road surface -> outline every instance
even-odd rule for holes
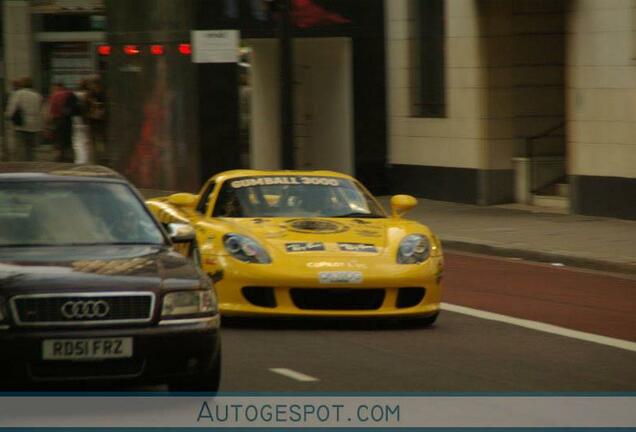
[[[444,311],[435,327],[422,329],[415,326],[377,323],[301,321],[233,321],[224,327],[222,391],[379,391],[411,392],[444,391],[636,391],[636,351],[630,350],[469,315]],[[564,267],[498,258],[448,252],[445,280],[445,302],[470,308],[533,321],[529,325],[544,323],[589,334],[593,341],[597,335],[634,342],[636,338],[636,279]]]

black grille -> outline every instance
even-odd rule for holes
[[[272,308],[276,308],[276,302],[274,294],[274,291],[272,287],[243,287],[242,291],[244,296],[251,304],[262,307]]]
[[[293,302],[298,309],[317,310],[372,310],[379,309],[384,301],[385,293],[384,289],[375,288],[367,289],[347,289],[341,288],[323,289],[314,289],[292,288],[290,294]]]
[[[424,288],[414,287],[407,288],[399,288],[398,295],[396,303],[396,308],[406,308],[415,306],[419,304],[423,299],[425,295],[426,290]]]
[[[17,322],[23,324],[54,323],[63,324],[67,323],[101,321],[140,321],[149,320],[151,316],[152,294],[143,295],[89,296],[76,296],[32,297],[17,298],[13,300],[17,315]],[[62,312],[62,308],[68,302],[86,304],[86,302],[105,302],[108,306],[108,313],[103,316],[90,316],[66,317]]]

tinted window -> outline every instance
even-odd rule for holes
[[[204,192],[201,196],[201,198],[197,206],[197,211],[202,214],[206,214],[210,203],[210,198],[216,184],[215,182],[211,182],[206,188]]]
[[[303,176],[264,176],[236,178],[226,181],[221,188],[213,213],[214,217],[380,217],[384,217],[384,213],[367,193],[350,180],[333,177]]]
[[[432,117],[445,117],[445,81],[444,77],[445,63],[445,15],[444,0],[412,0],[414,16],[414,38],[410,41],[413,45],[414,63],[411,72],[414,78],[413,87],[415,93],[413,99],[415,116]]]
[[[148,214],[140,201],[126,185],[113,183],[87,182],[0,182],[0,246],[67,245],[98,244],[164,244],[164,238],[153,219]]]

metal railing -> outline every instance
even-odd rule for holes
[[[525,143],[524,150],[524,157],[531,158],[534,156],[534,144],[537,140],[551,136],[555,132],[561,130],[566,125],[566,121],[562,121],[556,125],[549,128],[542,132],[535,135],[528,136],[524,138]]]

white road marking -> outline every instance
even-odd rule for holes
[[[287,368],[269,368],[270,371],[301,382],[312,382],[319,381],[319,379]]]
[[[471,316],[483,319],[501,322],[543,332],[595,343],[609,346],[630,351],[636,352],[636,343],[620,339],[579,331],[531,320],[522,319],[495,313],[447,303],[442,303],[441,308],[447,311]]]

